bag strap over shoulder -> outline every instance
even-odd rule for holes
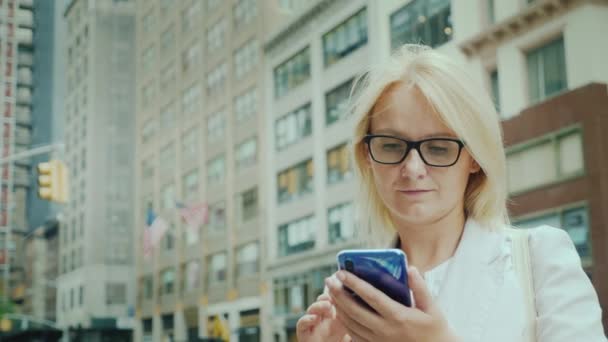
[[[514,269],[519,279],[524,295],[526,306],[528,341],[536,341],[536,318],[537,314],[536,310],[533,274],[530,258],[529,233],[528,229],[523,229],[507,228],[507,234],[511,237],[513,261]]]

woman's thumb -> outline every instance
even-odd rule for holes
[[[433,302],[430,293],[427,288],[424,280],[415,266],[408,269],[408,282],[414,296],[415,306],[424,312],[428,312],[431,307]]]

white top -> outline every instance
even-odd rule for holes
[[[437,298],[439,294],[442,284],[450,264],[452,258],[451,258],[424,273],[423,277],[425,281],[427,287],[433,299]]]
[[[581,260],[571,239],[564,230],[543,226],[529,230],[530,259],[535,300],[535,331],[530,330],[531,325],[526,315],[528,305],[519,278],[514,269],[510,236],[504,231],[509,225],[488,227],[470,219],[466,222],[459,245],[451,259],[424,274],[425,281],[437,305],[456,335],[466,342],[506,342],[534,340],[538,342],[570,342],[574,341],[597,342],[607,342],[602,325],[602,312],[596,291],[581,266]]]

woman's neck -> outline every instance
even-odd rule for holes
[[[464,211],[453,210],[450,213],[436,221],[425,225],[413,225],[410,223],[401,222],[397,221],[396,227],[399,235],[401,249],[406,253],[408,260],[408,264],[415,266],[423,273],[446,261],[453,256],[460,241],[461,236],[464,229],[465,219]]]

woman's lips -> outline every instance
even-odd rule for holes
[[[411,196],[417,196],[425,194],[431,192],[431,190],[420,190],[416,189],[414,190],[399,190],[400,193]]]

